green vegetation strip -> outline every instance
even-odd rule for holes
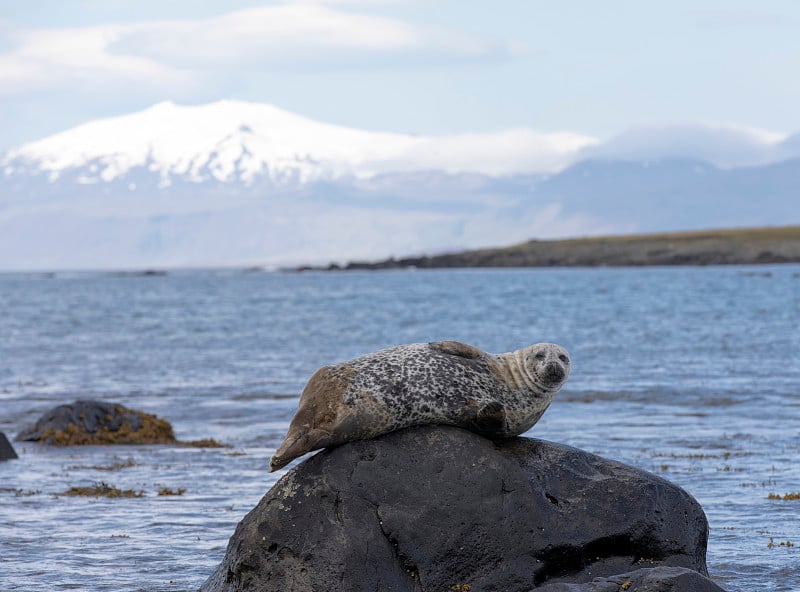
[[[324,270],[354,269],[442,268],[461,267],[508,267],[698,265],[787,263],[800,261],[800,226],[777,227],[743,228],[578,238],[558,240],[534,240],[502,248],[483,249],[432,256],[410,257],[373,262],[350,262],[343,268],[333,263]]]

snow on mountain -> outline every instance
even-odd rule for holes
[[[317,122],[288,112],[271,105],[228,100],[198,106],[179,106],[167,101],[137,113],[94,121],[9,151],[0,162],[0,169],[6,177],[45,174],[52,183],[71,171],[79,184],[90,184],[114,181],[139,168],[158,176],[162,188],[179,179],[200,184],[207,181],[252,183],[267,178],[273,185],[302,184],[351,176],[363,178],[382,173],[438,169],[449,173],[470,172],[494,175],[555,171],[570,164],[579,150],[596,142],[593,138],[571,133],[542,134],[524,128],[489,134],[465,134],[450,136],[419,136],[407,134],[370,132]]]
[[[520,129],[494,133],[433,136],[370,132],[321,123],[267,105],[235,101],[222,101],[198,107],[161,103],[138,113],[94,121],[15,149],[0,158],[0,269],[126,268],[219,265],[279,265],[378,258],[507,244],[534,238],[800,222],[796,196],[800,182],[800,138],[734,126],[692,125],[639,128],[602,143],[587,136]]]

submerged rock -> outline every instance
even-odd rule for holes
[[[127,408],[117,403],[84,400],[56,407],[43,414],[32,427],[24,430],[17,435],[17,441],[33,441],[62,446],[104,444],[153,444],[176,443],[172,427],[168,421],[159,418],[154,415]]]
[[[3,432],[0,432],[0,461],[8,460],[17,459],[18,457],[13,447]]]
[[[689,576],[705,582],[708,523],[698,503],[682,489],[654,475],[570,447],[534,439],[516,438],[495,442],[456,427],[426,426],[405,429],[376,439],[354,442],[317,454],[287,473],[238,525],[221,564],[201,588],[202,592],[347,590],[356,591],[428,591],[451,590],[522,592],[557,582],[586,584],[585,592],[600,591],[591,580],[661,566],[687,568]]]

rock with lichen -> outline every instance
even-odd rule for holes
[[[61,446],[111,444],[171,444],[177,442],[170,423],[151,414],[128,408],[116,403],[86,400],[80,400],[73,403],[58,406],[44,413],[34,425],[17,434],[17,440],[40,442],[46,444]]]
[[[524,437],[493,441],[459,428],[424,425],[322,451],[285,474],[236,528],[221,564],[201,588],[202,592],[285,591],[300,592],[326,590],[420,592],[430,591],[525,592],[547,585],[552,590],[601,592],[597,578],[619,580],[615,591],[639,582],[659,582],[661,592],[684,590],[720,590],[708,579],[705,560],[708,526],[702,508],[687,492],[659,477],[567,446]],[[681,587],[683,581],[707,583],[707,587]]]

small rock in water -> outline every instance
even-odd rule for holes
[[[166,444],[177,443],[170,423],[151,414],[127,408],[117,403],[84,400],[69,404],[58,406],[43,414],[33,426],[17,434],[17,441],[33,441],[58,446],[112,444]]]
[[[16,453],[11,444],[3,432],[0,432],[0,461],[8,460],[17,459],[18,457]]]

